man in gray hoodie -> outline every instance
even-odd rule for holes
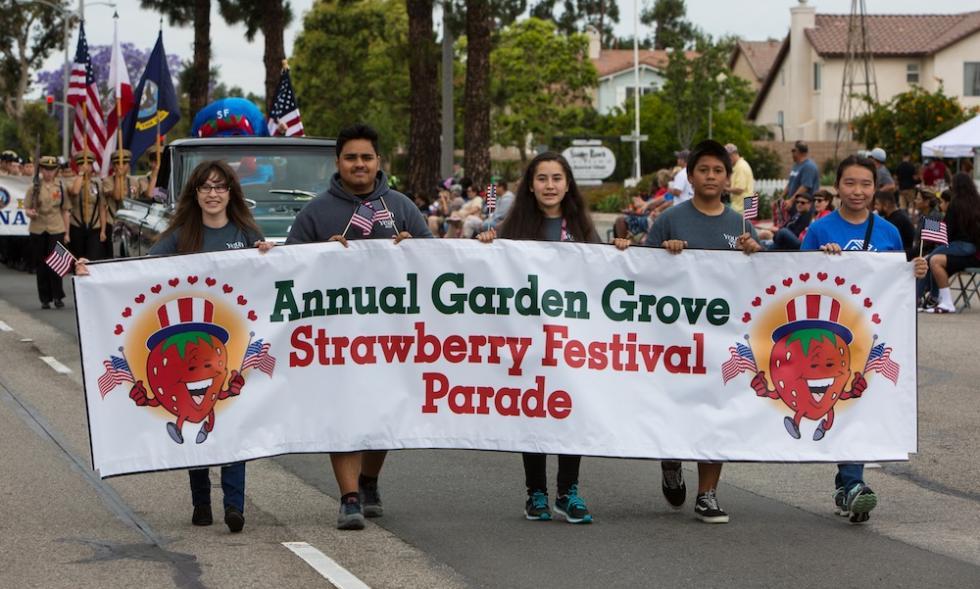
[[[337,138],[337,173],[333,176],[329,189],[306,205],[298,214],[287,237],[286,244],[337,241],[347,247],[347,240],[366,239],[393,239],[396,244],[404,239],[414,237],[433,237],[422,214],[412,201],[403,194],[389,188],[387,175],[380,168],[377,131],[366,125],[358,124],[341,131]],[[349,453],[331,453],[331,463],[342,497],[336,526],[340,529],[364,529],[364,517],[379,517],[383,512],[378,486],[378,478],[386,456],[385,450]]]

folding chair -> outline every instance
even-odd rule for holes
[[[959,307],[961,302],[964,308],[971,308],[970,299],[975,296],[980,303],[980,267],[975,267],[971,268],[967,268],[955,275],[955,281],[950,279],[950,289],[957,292],[954,301],[954,306]]]

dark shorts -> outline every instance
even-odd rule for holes
[[[947,255],[946,258],[947,262],[946,267],[947,274],[951,276],[968,268],[980,268],[980,259],[978,259],[974,256],[967,256]]]

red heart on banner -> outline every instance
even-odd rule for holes
[[[775,285],[771,285],[767,288],[766,289],[766,293],[770,295],[772,295],[776,292],[776,288]]]
[[[138,304],[142,304],[145,300],[145,294],[141,294],[134,298],[134,301]]]
[[[249,320],[256,321],[257,319],[257,315],[254,310],[250,310],[247,316]]]
[[[793,281],[793,279],[791,278],[787,278],[783,280],[782,283],[785,287],[790,287]]]
[[[743,323],[748,323],[751,319],[751,314],[747,312],[745,312],[742,318]]]
[[[205,279],[205,283],[210,287],[215,285],[216,284],[216,280],[210,277]]]
[[[761,305],[761,298],[759,297],[755,297],[751,303],[753,307],[754,306],[757,307]]]
[[[808,281],[810,277],[810,273],[803,273],[799,275],[799,279],[803,282],[804,282]]]
[[[824,281],[828,278],[828,274],[823,272],[818,272],[817,277],[820,281]]]
[[[177,278],[173,278],[168,281],[168,284],[172,287],[176,287],[179,283],[179,279]]]
[[[151,291],[155,294],[159,293],[163,287],[159,284],[158,284],[151,287]]]
[[[132,312],[132,310],[130,307],[126,307],[121,313],[122,317],[126,318],[130,316]]]
[[[881,320],[881,319],[879,315],[880,314],[874,313],[871,319],[874,323],[879,324],[880,324]]]
[[[233,291],[233,287],[227,284],[224,284],[222,288],[225,293],[230,293]]]
[[[842,286],[846,281],[845,279],[839,276],[835,277],[835,282],[838,286]]]
[[[854,294],[860,294],[861,290],[857,285],[852,285],[850,289],[853,295]]]
[[[194,284],[198,281],[198,277],[193,275],[187,277],[187,279],[188,283],[193,285]]]
[[[237,300],[238,304],[243,306],[247,304],[247,299],[242,295],[238,295]]]
[[[122,325],[118,324],[116,324],[114,331],[114,335],[119,335],[124,331]]]
[[[867,309],[868,308],[872,307],[872,300],[869,298],[865,298],[864,301],[864,305]]]

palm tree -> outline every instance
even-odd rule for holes
[[[284,29],[292,22],[293,14],[288,0],[219,0],[219,5],[222,16],[231,24],[242,22],[246,28],[246,39],[251,42],[260,29],[264,38],[265,93],[266,113],[270,111],[282,69],[282,62],[285,58],[284,41]]]
[[[409,142],[408,151],[409,163],[408,190],[416,195],[423,195],[430,192],[439,172],[439,159],[433,155],[440,152],[440,106],[437,59],[437,48],[434,42],[432,13],[434,0],[406,0],[409,23],[408,44],[412,49],[409,58],[410,102]],[[452,75],[451,71],[443,75]]]
[[[490,162],[490,88],[489,84],[492,18],[491,6],[489,0],[466,0],[466,25],[467,47],[466,79],[464,94],[464,119],[466,123],[464,142],[464,168],[467,175],[479,186],[489,182]]]
[[[189,82],[187,88],[191,118],[207,104],[210,81],[210,59],[211,53],[210,30],[210,20],[211,0],[140,0],[142,8],[157,11],[166,16],[171,26],[186,26],[193,23],[194,31],[194,52],[190,75],[186,78]]]

